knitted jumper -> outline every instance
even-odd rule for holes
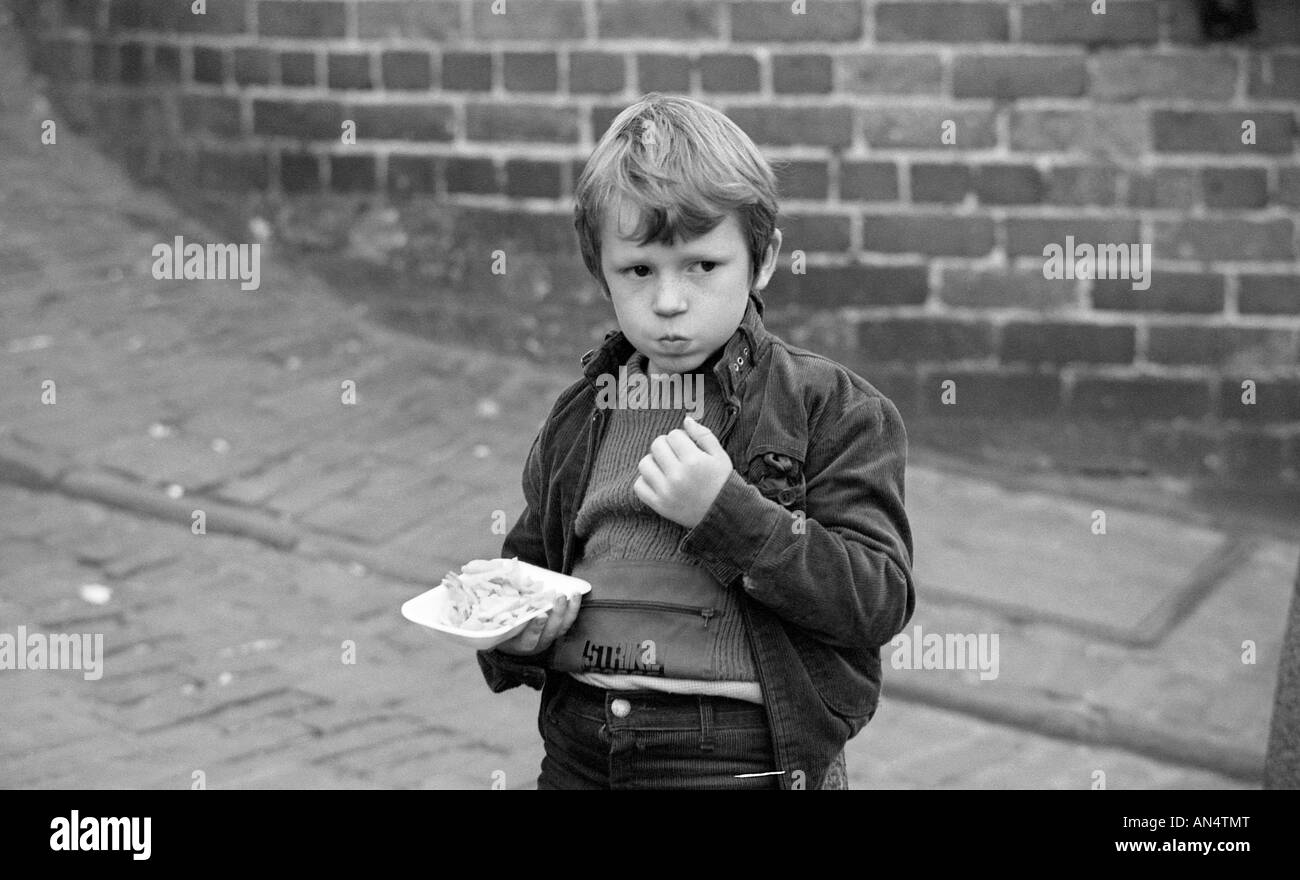
[[[688,530],[655,512],[636,496],[632,487],[639,475],[638,464],[656,437],[681,427],[687,413],[716,434],[721,431],[726,417],[725,400],[715,377],[706,365],[699,373],[683,374],[682,378],[693,386],[699,376],[703,376],[703,415],[682,409],[682,401],[661,401],[666,408],[618,408],[611,410],[606,432],[593,464],[589,485],[575,518],[575,534],[585,541],[581,565],[610,560],[652,560],[699,567],[699,561],[678,548]],[[662,678],[625,674],[574,674],[578,679],[598,687],[617,689],[652,689],[677,693],[710,694],[763,702],[740,608],[734,595],[722,589],[716,661],[725,681]],[[647,358],[637,351],[627,362],[628,385],[646,376]]]

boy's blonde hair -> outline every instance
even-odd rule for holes
[[[630,236],[641,246],[654,242],[670,246],[679,238],[686,242],[711,231],[735,210],[751,259],[751,288],[775,229],[777,212],[777,181],[771,166],[744,131],[722,113],[693,99],[651,92],[619,114],[596,145],[575,186],[575,223],[584,263],[608,297],[610,292],[601,270],[601,229],[604,216],[624,198],[640,209],[640,220]]]

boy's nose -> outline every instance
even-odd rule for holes
[[[670,281],[660,286],[653,300],[653,308],[656,314],[663,316],[671,316],[686,310],[686,300],[677,283]]]

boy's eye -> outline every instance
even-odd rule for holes
[[[648,271],[649,267],[642,265],[636,265],[622,270],[622,274],[633,274],[638,278],[643,278],[647,276],[637,271],[643,269]],[[716,261],[699,261],[695,264],[703,267],[705,272],[710,272],[719,265]]]

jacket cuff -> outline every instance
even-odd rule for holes
[[[759,559],[763,550],[775,532],[788,518],[784,509],[765,498],[758,490],[733,471],[702,520],[684,536],[679,546],[681,550],[699,558],[707,570],[725,586],[747,573]]]
[[[540,690],[545,684],[547,663],[551,654],[550,650],[538,655],[528,656],[511,655],[494,649],[489,651],[477,651],[477,658],[480,668],[492,693],[499,693],[523,684],[535,689]]]

